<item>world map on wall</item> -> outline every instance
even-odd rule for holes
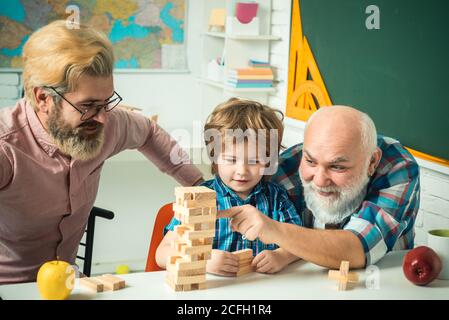
[[[78,14],[80,23],[90,25],[106,34],[113,44],[115,57],[115,68],[136,69],[186,69],[184,38],[185,0],[6,0],[0,0],[0,68],[22,68],[21,54],[24,44],[33,32],[39,28],[57,19],[69,19]]]

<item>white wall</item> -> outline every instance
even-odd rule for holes
[[[121,154],[105,164],[96,205],[115,210],[116,218],[112,221],[98,221],[95,240],[93,272],[106,272],[112,270],[118,263],[127,263],[136,271],[144,268],[154,218],[158,208],[173,199],[173,188],[176,184],[173,180],[159,172],[156,168],[137,153],[129,151]],[[146,115],[158,114],[161,125],[170,132],[176,129],[186,129],[191,131],[192,123],[205,117],[201,112],[201,88],[196,79],[200,75],[201,53],[201,31],[202,2],[207,0],[190,0],[188,11],[187,41],[189,69],[192,73],[180,74],[115,74],[115,89],[123,96],[128,104],[143,108]],[[421,208],[416,222],[417,244],[425,244],[425,231],[432,228],[449,228],[449,170],[421,161]],[[277,93],[270,96],[269,103],[273,106],[285,111],[286,100],[290,30],[291,0],[273,0],[272,33],[281,36],[283,40],[272,43],[270,58],[279,82]],[[18,96],[19,78],[17,74],[0,73],[0,107],[14,104]],[[286,118],[285,146],[289,146],[302,141],[304,123]],[[208,173],[208,166],[200,166],[203,172]]]

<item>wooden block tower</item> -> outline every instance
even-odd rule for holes
[[[168,257],[166,268],[167,272],[166,281],[173,290],[178,291],[185,291],[201,289],[205,289],[206,273],[206,261],[210,259],[212,248],[212,242],[215,235],[215,223],[217,211],[216,204],[216,192],[206,187],[200,186],[198,187],[176,187],[175,190],[176,201],[173,205],[175,216],[181,223],[173,229],[177,234],[177,238],[172,245],[177,250],[177,255]]]

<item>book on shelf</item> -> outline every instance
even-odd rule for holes
[[[250,67],[257,68],[268,68],[270,67],[270,63],[267,61],[257,61],[259,60],[250,59],[248,64],[249,64]]]
[[[240,75],[236,74],[230,75],[228,73],[228,79],[247,80],[274,80],[274,76],[273,74],[269,75]]]
[[[274,82],[271,80],[250,80],[232,79],[228,79],[227,83],[238,84],[271,84]]]
[[[228,75],[272,75],[273,73],[271,69],[272,68],[235,68],[237,69],[232,69],[228,70]]]
[[[268,83],[249,83],[231,82],[227,82],[226,85],[230,87],[237,88],[270,88],[273,86],[272,82]]]

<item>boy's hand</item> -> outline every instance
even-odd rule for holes
[[[255,269],[256,272],[273,274],[278,272],[285,268],[291,261],[290,257],[282,252],[275,250],[264,250],[257,255],[253,260],[252,265]]]
[[[207,261],[206,267],[206,271],[209,273],[224,276],[236,276],[236,272],[238,271],[239,262],[238,257],[229,252],[215,249],[213,249],[211,255],[211,259]]]

